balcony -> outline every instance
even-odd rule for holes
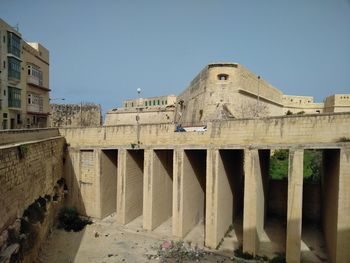
[[[27,75],[27,83],[30,84],[41,87],[43,87],[43,84],[42,79],[38,78],[34,76],[29,75],[28,77]]]
[[[35,104],[28,104],[27,106],[27,110],[28,112],[37,113],[43,113],[43,105]]]

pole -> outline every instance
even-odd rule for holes
[[[258,76],[258,88],[257,101],[257,105],[256,114],[257,118],[259,116],[260,106],[260,76]]]

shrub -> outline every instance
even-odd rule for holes
[[[29,251],[34,245],[37,238],[37,232],[33,225],[29,222],[26,220],[22,218],[21,220],[21,224],[20,233],[25,235],[25,239],[21,239],[21,247],[25,253],[26,250],[27,251]]]
[[[46,200],[44,206],[40,206],[42,205],[39,203],[44,201],[41,200],[39,201],[37,200],[33,203],[24,211],[23,216],[23,217],[27,217],[29,222],[33,224],[37,223],[38,222],[42,223],[45,217],[46,207]]]
[[[340,139],[336,142],[350,142],[350,137],[344,137],[346,136],[339,138]]]
[[[268,261],[271,263],[284,263],[286,262],[285,255],[283,253],[279,253],[278,255],[270,260]]]
[[[92,221],[88,219],[84,219],[80,217],[76,209],[74,208],[67,207],[63,207],[60,211],[58,215],[58,222],[59,220],[58,228],[62,228],[66,230],[67,231],[72,231],[76,232],[80,231],[88,224],[92,224]]]
[[[246,260],[254,259],[254,256],[251,254],[247,252],[243,252],[243,249],[241,245],[238,249],[234,250],[234,255],[239,258],[248,259]]]

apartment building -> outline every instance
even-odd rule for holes
[[[21,35],[16,28],[11,26],[1,19],[0,20],[0,88],[0,129],[19,129],[26,128],[47,127],[49,111],[49,54],[48,50],[38,43],[29,43],[23,40]]]

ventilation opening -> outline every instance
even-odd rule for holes
[[[220,80],[228,80],[229,76],[230,75],[224,74],[219,74],[217,76],[219,81]]]

